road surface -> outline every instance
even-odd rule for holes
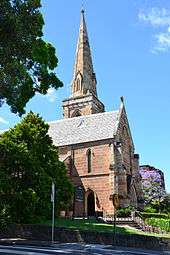
[[[10,245],[6,246],[0,245],[0,255],[47,255],[45,254],[54,255],[113,255],[165,255],[170,255],[170,252],[163,252],[149,251],[137,249],[133,249],[123,248],[117,247],[117,248],[110,246],[98,245],[76,244],[55,244],[52,246],[46,247],[28,246]]]

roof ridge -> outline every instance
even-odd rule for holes
[[[66,118],[52,121],[46,122],[49,124],[68,121],[74,120],[77,119],[75,120],[80,120],[86,118],[96,118],[94,117],[107,114],[118,113],[119,113],[119,110],[115,110],[115,111],[104,112],[100,113],[85,115],[74,117],[70,118]]]

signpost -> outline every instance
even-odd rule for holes
[[[55,184],[56,183],[52,182],[51,196],[52,208],[52,243],[54,243],[54,232],[55,218]]]
[[[117,194],[113,194],[113,202],[112,200],[114,207],[114,243],[115,245],[116,231],[116,212],[119,207],[120,204],[119,199],[119,195]]]

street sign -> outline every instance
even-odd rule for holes
[[[51,193],[51,202],[54,202],[55,196],[55,186],[54,182],[52,182]]]

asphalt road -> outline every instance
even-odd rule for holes
[[[16,245],[10,246],[6,246],[0,245],[0,255],[11,255],[9,254],[18,255],[44,255],[48,254],[55,255],[89,255],[120,255],[162,255],[167,254],[165,255],[170,255],[170,252],[163,252],[149,251],[137,249],[133,249],[123,248],[118,247],[116,248],[111,246],[97,245],[74,244],[73,244],[58,244],[48,247],[43,247],[23,246]]]

